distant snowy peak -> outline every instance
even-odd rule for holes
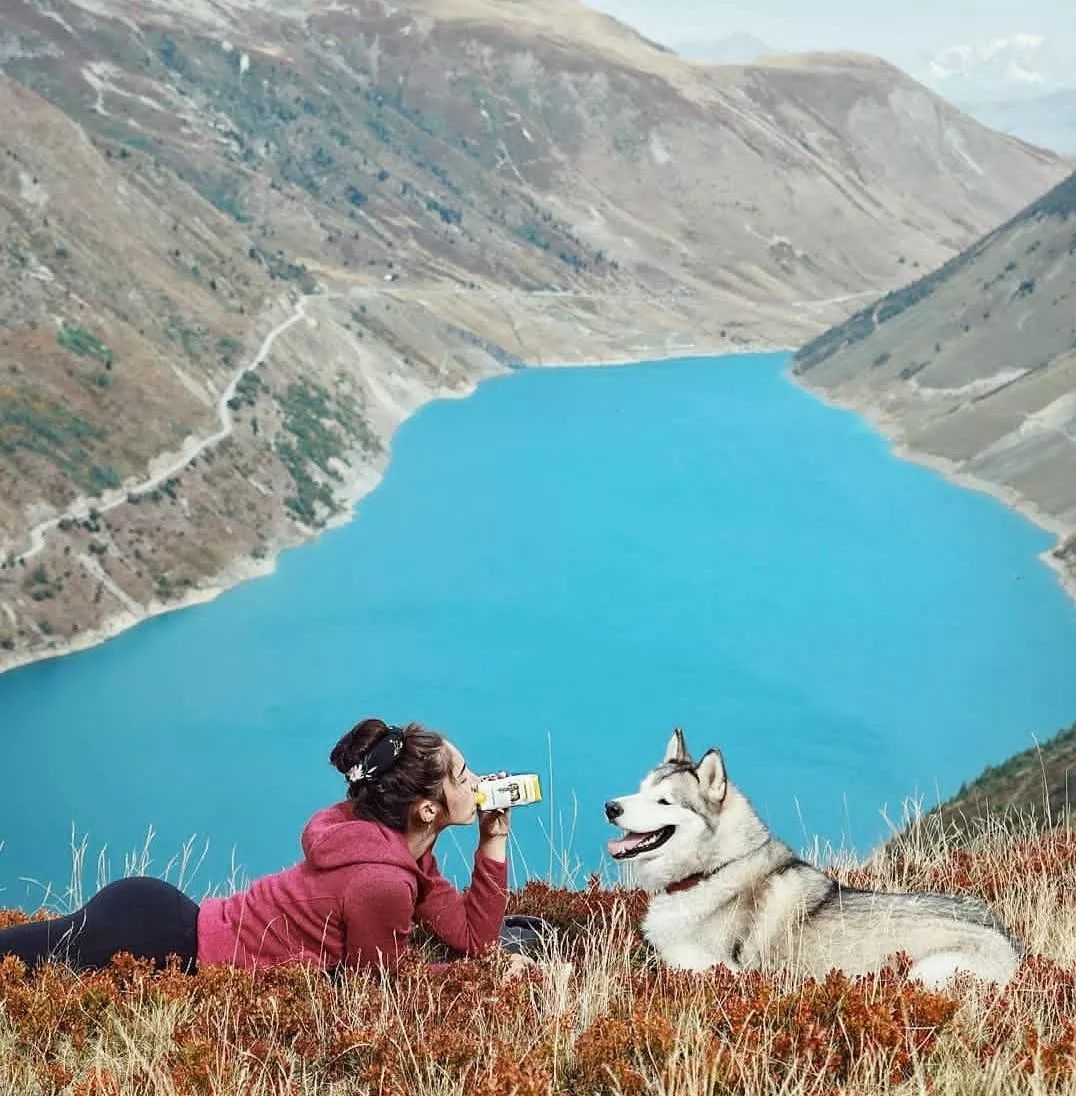
[[[924,83],[952,99],[969,100],[993,100],[1036,95],[1061,88],[1071,83],[1068,69],[1059,53],[1043,35],[1020,32],[1009,37],[991,39],[975,43],[950,45],[933,55],[917,75]]]

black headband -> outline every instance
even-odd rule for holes
[[[356,784],[382,775],[391,768],[402,751],[404,743],[404,730],[397,726],[389,726],[387,730],[381,733],[361,755],[358,762],[349,769],[345,775],[350,784]]]

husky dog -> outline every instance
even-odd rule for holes
[[[709,749],[696,766],[689,755],[680,729],[674,731],[662,762],[645,777],[638,792],[605,803],[606,818],[625,832],[606,846],[615,860],[633,864],[637,883],[652,894],[642,933],[664,961],[672,966],[699,971],[721,963],[734,970],[791,968],[819,977],[834,967],[852,975],[878,970],[893,953],[904,952],[913,960],[910,975],[935,988],[960,971],[1004,985],[1018,964],[1018,947],[984,905],[975,899],[930,893],[912,894],[868,891],[842,886],[795,855],[788,846],[772,836],[743,794],[728,779],[720,750]]]

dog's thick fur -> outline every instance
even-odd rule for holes
[[[959,971],[1004,985],[1018,964],[1018,948],[983,903],[970,898],[928,893],[913,894],[866,891],[842,886],[795,855],[789,847],[772,836],[742,793],[728,781],[721,752],[711,748],[696,765],[689,756],[680,730],[670,738],[663,761],[643,779],[639,791],[607,802],[607,818],[626,833],[608,844],[614,858],[634,864],[636,882],[652,894],[643,925],[644,936],[668,965],[699,971],[721,963],[734,970],[792,968],[820,977],[834,967],[852,975],[878,970],[894,953],[905,952],[913,961],[909,976],[938,987]]]

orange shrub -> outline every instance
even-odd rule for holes
[[[646,1075],[665,1062],[671,1049],[676,1027],[668,1017],[638,1004],[627,1017],[606,1016],[595,1021],[578,1038],[575,1053],[574,1091],[593,1093],[642,1093],[647,1087]]]
[[[1076,1092],[1076,969],[1037,955],[1026,957],[1009,987],[997,994],[969,981],[944,995],[907,981],[910,961],[900,956],[878,976],[851,978],[835,972],[819,980],[715,968],[700,974],[666,969],[655,963],[638,931],[647,901],[642,891],[600,887],[594,879],[577,892],[532,882],[510,897],[510,911],[539,915],[554,925],[576,966],[574,980],[558,988],[537,968],[504,983],[505,956],[497,951],[432,972],[416,948],[386,984],[370,972],[335,978],[296,965],[253,974],[221,965],[185,975],[175,962],[158,971],[149,962],[119,955],[107,970],[76,974],[59,965],[45,965],[30,978],[17,958],[0,959],[0,1088],[104,1096],[125,1092],[266,1095],[341,1086],[341,1091],[396,1096],[430,1092],[471,1096],[569,1096],[610,1093],[726,1091],[758,1096],[781,1090],[801,1096],[902,1091],[912,1082],[930,1087],[939,1054],[968,1072],[963,1092],[984,1088],[974,1070],[995,1070],[1044,1092]],[[917,885],[1009,900],[1036,885],[1039,902],[1059,910],[1072,906],[1076,835],[1055,833],[1011,842],[1003,858],[953,850],[924,863],[889,861],[887,870]],[[128,1058],[117,1032],[145,1033],[149,1016],[164,1036]],[[877,880],[868,866],[839,872],[846,881],[869,887]],[[591,955],[626,958],[583,970]],[[16,911],[0,911],[0,925],[28,919]]]

